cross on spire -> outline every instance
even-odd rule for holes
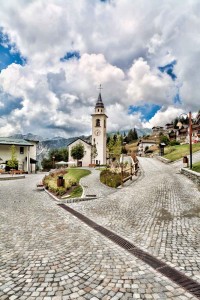
[[[102,101],[101,94],[101,90],[103,89],[101,84],[100,84],[98,89],[100,90],[97,102],[96,103],[95,109],[96,108],[104,108],[104,105]]]
[[[101,84],[100,84],[98,89],[100,90],[100,94],[102,89],[103,89]]]

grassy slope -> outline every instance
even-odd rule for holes
[[[68,169],[68,173],[64,175],[64,178],[67,179],[77,179],[75,180],[79,182],[81,178],[90,174],[91,172],[91,171],[83,169],[82,169],[70,168],[72,169]]]
[[[200,162],[196,162],[198,163],[193,164],[192,170],[200,173]]]
[[[164,157],[172,161],[178,160],[179,159],[186,155],[189,155],[189,144],[187,144],[183,145],[169,146],[165,148],[165,153]],[[195,152],[200,150],[200,143],[197,143],[192,145],[192,151]]]

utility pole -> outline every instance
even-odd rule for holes
[[[191,112],[189,112],[189,137],[190,151],[190,169],[192,169],[192,121]]]

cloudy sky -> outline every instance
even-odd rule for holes
[[[103,88],[102,95],[108,117],[108,130],[124,130],[135,127],[151,127],[155,125],[163,125],[170,120],[184,112],[191,111],[195,113],[200,107],[200,0],[168,0],[164,1],[156,0],[75,0],[15,0],[0,0],[0,136],[6,136],[16,133],[26,133],[30,132],[47,137],[58,136],[68,137],[91,133],[91,117],[98,94],[98,87],[101,82]]]

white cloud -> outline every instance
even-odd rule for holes
[[[0,130],[1,135],[5,134],[5,129],[9,134],[12,130],[33,131],[53,135],[59,134],[69,136],[90,133],[90,114],[93,109],[98,93],[97,87],[101,83],[103,87],[102,95],[109,117],[110,130],[142,126],[140,114],[128,115],[128,105],[141,105],[145,103],[159,104],[163,109],[156,114],[147,125],[157,125],[171,114],[176,116],[179,111],[173,104],[173,99],[179,86],[182,103],[179,110],[187,111],[199,109],[200,92],[198,88],[200,63],[198,50],[200,46],[200,37],[199,33],[200,23],[199,13],[200,5],[198,0],[174,1],[164,1],[156,0],[148,1],[114,0],[106,2],[85,0],[36,0],[32,1],[18,0],[13,8],[13,1],[9,0],[1,2],[0,25],[18,50],[27,58],[28,63],[24,66],[13,64],[0,73],[0,90],[20,100],[23,107],[15,109],[7,116],[3,116],[3,125]],[[174,81],[165,73],[161,73],[157,68],[176,60],[174,71],[178,79]],[[72,60],[64,62],[59,61],[66,53],[74,50],[79,51],[81,56],[79,60]]]
[[[158,104],[163,103],[161,104],[166,104],[171,103],[172,99],[173,99],[175,90],[174,89],[174,84],[171,78],[166,74],[161,72],[157,69],[151,70],[147,62],[140,58],[135,62],[130,69],[129,74],[130,81],[128,85],[127,91],[128,97],[133,103],[137,103],[140,101],[144,101]]]
[[[168,107],[164,107],[155,114],[149,121],[150,122],[143,123],[144,127],[151,128],[155,126],[163,126],[167,123],[169,123],[175,119],[177,117],[178,117],[184,112],[182,108],[170,106]]]

